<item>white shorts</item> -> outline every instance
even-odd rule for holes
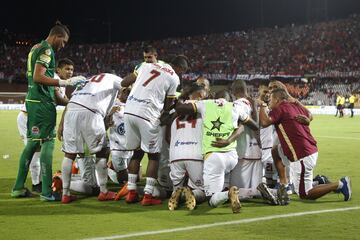
[[[86,143],[91,154],[97,153],[98,152],[107,145],[106,136],[106,132],[103,118],[100,114],[94,113],[87,109],[81,110],[71,110],[71,108],[68,108],[65,114],[64,120],[63,143],[62,150],[67,153],[84,153],[84,144]]]
[[[237,152],[235,150],[227,152],[214,152],[210,153],[204,161],[203,180],[204,178],[204,188],[206,196],[211,196],[215,193],[222,191],[224,187],[225,175],[230,173],[236,165],[238,161],[238,157]]]
[[[135,150],[141,148],[144,152],[149,153],[159,153],[160,151],[162,140],[161,127],[154,125],[150,122],[139,117],[133,116],[125,113],[124,117],[126,137],[126,148],[129,150]]]
[[[307,195],[309,191],[313,188],[313,170],[316,165],[317,160],[318,156],[318,152],[315,153],[300,159],[298,161],[292,162],[284,155],[281,145],[279,143],[278,147],[278,151],[281,158],[285,166],[290,166],[292,174],[291,178],[294,185],[295,191],[298,195],[305,196]]]
[[[174,161],[170,163],[170,177],[174,186],[177,186],[183,182],[186,174],[189,178],[188,185],[191,189],[196,189],[203,190],[204,188],[203,173],[204,161],[200,160],[199,161],[193,160],[182,160],[180,161]]]
[[[115,172],[119,172],[123,170],[127,169],[129,163],[133,154],[133,151],[123,151],[111,150],[112,163],[114,168]]]
[[[261,183],[263,175],[263,165],[261,161],[262,160],[248,160],[240,159],[235,167],[231,172],[230,177],[230,186],[236,186],[239,188],[247,188],[256,189],[259,184]]]
[[[25,146],[27,143],[27,114],[21,111],[20,111],[17,117],[17,123],[18,129],[20,136],[24,143]]]

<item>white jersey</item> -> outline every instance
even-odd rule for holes
[[[105,117],[111,109],[117,96],[118,91],[121,87],[122,78],[112,74],[103,73],[98,75],[91,77],[85,85],[84,87],[75,91],[70,99],[70,103],[74,103],[78,105],[82,106],[92,111],[100,114]]]
[[[261,149],[255,137],[254,136],[255,133],[249,127],[245,126],[244,127],[244,131],[240,136],[237,141],[237,152],[239,156],[240,160],[242,158],[248,160],[260,160],[261,158]],[[234,104],[240,107],[250,116],[252,112],[252,107],[250,102],[245,98],[241,98],[234,101]]]
[[[202,118],[194,118],[190,116],[186,116],[185,118],[178,117],[172,122],[171,127],[170,155],[170,162],[178,160],[203,160],[202,151]]]
[[[110,149],[113,150],[126,150],[125,144],[126,144],[125,130],[124,123],[124,112],[125,104],[121,102],[118,100],[116,100],[115,105],[120,107],[120,110],[115,112],[112,116],[112,119],[114,123],[114,125],[110,127],[109,131],[110,131],[109,139],[110,141]]]
[[[160,123],[159,119],[164,106],[164,101],[166,96],[175,97],[177,87],[180,81],[178,76],[170,65],[158,63],[143,63],[137,71],[138,75],[136,80],[129,95],[125,109],[125,114],[128,114],[137,116],[151,122],[152,124],[157,125]]]

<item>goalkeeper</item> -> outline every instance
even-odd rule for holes
[[[28,112],[27,131],[27,136],[28,140],[20,158],[18,174],[16,181],[11,193],[11,197],[26,197],[31,195],[29,191],[24,186],[27,176],[31,159],[36,150],[41,147],[40,159],[42,178],[42,192],[39,199],[46,201],[51,201],[60,200],[60,196],[53,194],[51,190],[52,176],[52,163],[54,144],[56,117],[56,98],[54,88],[57,86],[65,86],[74,85],[85,80],[85,78],[80,76],[64,80],[54,79],[55,65],[55,61],[54,50],[58,51],[63,48],[68,41],[70,33],[68,28],[64,25],[58,23],[51,29],[47,38],[34,46],[33,46],[28,55],[27,66],[28,91],[26,98],[26,107]]]

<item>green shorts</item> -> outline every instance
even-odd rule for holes
[[[56,121],[56,106],[52,103],[32,102],[26,101],[26,108],[28,113],[27,130],[27,137],[32,140],[49,140],[54,139],[56,135],[55,131]]]

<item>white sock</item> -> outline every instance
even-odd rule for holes
[[[30,167],[29,165],[31,176],[33,186],[34,185],[36,185],[40,183],[40,175],[41,171],[40,164],[40,152],[35,152],[30,163]]]
[[[137,180],[138,175],[136,174],[134,174],[128,173],[128,190],[136,190],[137,188],[136,182]]]
[[[197,204],[204,202],[206,199],[206,197],[204,191],[197,189],[195,189],[192,191],[195,197]]]
[[[63,191],[63,195],[70,195],[70,190],[71,172],[73,160],[66,157],[65,156],[62,162],[62,179]]]
[[[105,158],[97,158],[96,161],[97,161],[95,165],[96,171],[98,176],[98,180],[101,192],[106,193],[108,192],[107,187],[107,181],[108,177],[107,172],[107,159]]]
[[[337,189],[341,189],[343,187],[343,183],[340,179],[338,185]]]
[[[152,196],[154,189],[155,184],[156,186],[157,180],[157,179],[149,177],[147,177],[146,180],[146,184],[144,189],[144,193],[147,194],[151,194]]]
[[[218,205],[222,204],[228,200],[228,191],[224,191],[226,192],[221,192],[215,193],[213,194],[209,201],[210,206],[215,207],[220,206]]]
[[[109,168],[108,169],[108,175],[112,182],[119,184],[117,177],[117,173],[113,170]]]

